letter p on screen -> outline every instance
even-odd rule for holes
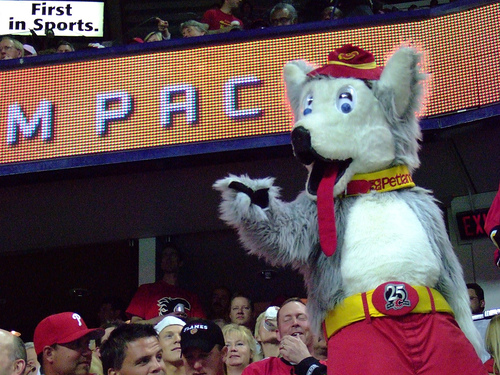
[[[96,108],[96,130],[99,136],[104,136],[107,132],[109,123],[114,121],[125,120],[132,112],[133,103],[131,95],[123,91],[118,92],[112,92],[100,94],[97,95]]]

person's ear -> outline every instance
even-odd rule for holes
[[[45,358],[49,363],[53,363],[54,359],[53,357],[54,357],[55,348],[51,346],[45,346],[43,349],[42,354],[43,352],[43,358]]]
[[[24,373],[26,366],[26,362],[22,359],[18,359],[14,361],[13,366],[13,374],[17,375],[21,375]]]
[[[226,363],[228,358],[228,351],[227,346],[224,346],[221,351],[222,359],[224,363]]]
[[[109,368],[107,374],[108,375],[119,375],[120,373],[120,371],[113,368]]]
[[[282,338],[280,334],[279,330],[276,330],[277,338],[278,341],[281,341]]]
[[[484,309],[485,305],[485,300],[481,300],[480,303],[481,308]]]

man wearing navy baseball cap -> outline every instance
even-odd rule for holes
[[[41,321],[35,329],[33,342],[38,359],[41,366],[40,370],[42,374],[49,375],[88,375],[92,358],[92,352],[89,346],[90,340],[99,338],[103,336],[105,330],[99,329],[89,329],[79,314],[71,312],[65,312],[49,316]]]
[[[223,357],[226,350],[224,338],[221,329],[216,323],[206,320],[194,320],[185,325],[181,332],[181,349],[185,366],[186,375],[202,374],[209,375],[224,375]]]

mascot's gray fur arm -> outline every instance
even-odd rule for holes
[[[327,257],[321,252],[318,235],[316,203],[303,192],[292,202],[284,202],[279,199],[279,188],[273,185],[274,179],[270,178],[253,180],[246,176],[237,176],[231,175],[214,183],[214,188],[222,193],[222,202],[220,206],[221,219],[237,230],[243,245],[249,253],[263,258],[271,264],[282,266],[289,265],[302,273],[307,287],[312,326],[318,332],[326,313],[346,297],[343,290],[340,268],[341,251],[337,251],[332,257]],[[475,347],[482,348],[481,339],[472,322],[468,296],[463,278],[463,271],[454,253],[445,229],[441,211],[427,190],[418,187],[404,191],[390,192],[383,194],[402,194],[405,201],[415,213],[428,233],[432,234],[430,240],[434,251],[442,261],[442,268],[438,283],[434,288],[440,291],[453,309],[458,324]],[[238,181],[255,190],[269,188],[269,206],[265,208],[252,204],[249,196],[228,187],[232,181]],[[342,230],[351,206],[358,197],[351,197],[335,201],[336,217],[338,231]],[[343,232],[338,232],[338,248],[342,249]]]
[[[229,225],[238,230],[241,242],[250,253],[265,258],[271,265],[290,265],[296,269],[301,270],[306,266],[310,266],[310,244],[319,242],[317,222],[317,214],[316,203],[303,193],[299,195],[294,202],[287,203],[279,200],[279,188],[273,185],[274,179],[270,178],[253,180],[246,176],[238,176],[232,175],[215,183],[214,188],[222,193],[223,199],[220,208],[221,218]],[[229,184],[234,181],[238,181],[255,191],[265,188],[269,188],[269,206],[264,209],[252,203],[250,197],[246,194],[229,188]]]
[[[272,178],[252,179],[247,176],[229,176],[214,183],[214,188],[222,193],[220,208],[221,218],[238,231],[241,242],[248,252],[263,258],[273,265],[289,265],[303,274],[308,292],[308,305],[312,327],[318,332],[326,313],[347,297],[352,282],[358,283],[359,279],[345,281],[341,264],[349,263],[350,270],[357,265],[348,255],[346,226],[356,223],[355,234],[363,230],[362,216],[353,217],[353,209],[368,200],[377,204],[392,200],[404,203],[416,217],[426,237],[427,255],[439,264],[424,264],[418,244],[408,243],[411,233],[398,236],[404,245],[406,260],[392,273],[386,269],[383,278],[394,277],[384,281],[421,282],[440,291],[454,311],[458,323],[479,354],[483,347],[480,336],[472,321],[467,290],[463,278],[463,271],[450,243],[440,210],[431,194],[426,190],[418,187],[382,193],[371,193],[360,196],[335,199],[335,216],[337,232],[337,250],[331,258],[324,255],[319,244],[317,204],[307,189],[291,202],[283,202],[279,197],[279,189]],[[420,54],[412,48],[400,48],[388,61],[379,80],[371,82],[371,89],[359,80],[319,78],[313,80],[305,75],[315,68],[301,60],[289,62],[284,69],[287,96],[294,113],[296,127],[306,128],[318,143],[312,145],[317,153],[327,160],[353,160],[342,176],[335,184],[333,196],[338,197],[346,188],[347,184],[355,174],[366,173],[398,165],[406,165],[411,173],[419,166],[418,150],[421,134],[416,117],[420,104],[421,82],[425,77],[419,70]],[[358,108],[365,108],[366,112],[354,111],[335,120],[335,109],[330,105],[333,91],[348,83],[358,94]],[[268,189],[268,205],[256,204],[248,193],[229,187],[233,180],[255,191]],[[304,96],[314,91],[314,112],[303,116]],[[421,272],[432,268],[433,276],[412,277],[413,268],[418,268],[422,263]],[[375,284],[373,275],[355,286],[376,288],[379,284]],[[368,246],[364,251],[364,265],[370,266],[371,257],[377,258],[377,254],[367,253]],[[357,136],[356,151],[351,153],[347,146]],[[372,234],[381,250],[385,245],[376,232]],[[365,278],[362,268],[355,277]],[[370,238],[365,231],[366,244],[370,246]],[[353,124],[359,125],[356,132],[351,131]],[[377,265],[386,260],[379,258]],[[412,231],[412,227],[403,230]]]

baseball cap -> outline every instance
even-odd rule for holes
[[[187,349],[192,347],[199,348],[206,353],[210,352],[217,343],[222,347],[226,344],[225,343],[221,328],[215,323],[208,320],[201,319],[197,320],[194,320],[185,325],[181,332],[181,350],[183,354]]]
[[[79,314],[72,312],[64,312],[57,314],[51,315],[42,320],[35,329],[33,338],[36,354],[38,355],[42,352],[44,347],[56,344],[65,344],[79,339],[89,334],[91,339],[96,339],[102,337],[105,331],[99,328],[93,329],[89,329]]]
[[[264,328],[269,331],[273,331],[277,329],[277,315],[279,308],[280,307],[274,306],[269,306],[265,312],[264,323]]]
[[[25,56],[37,56],[37,53],[34,47],[30,45],[26,44],[23,44],[23,47],[25,51]]]
[[[329,53],[327,64],[312,71],[307,74],[310,77],[322,75],[338,78],[353,78],[371,80],[377,80],[380,78],[383,68],[376,65],[373,54],[359,47],[347,44]]]
[[[162,319],[159,323],[157,323],[154,327],[158,335],[165,328],[172,325],[176,325],[185,326],[186,324],[184,321],[174,316],[166,316],[166,317]]]

